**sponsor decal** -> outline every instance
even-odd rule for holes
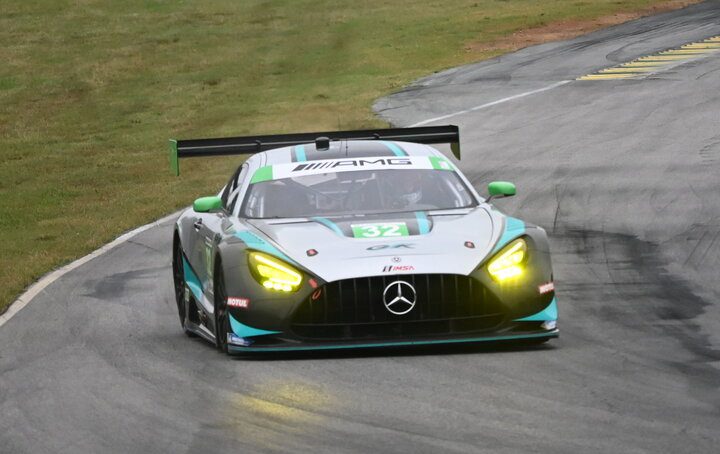
[[[414,249],[415,244],[409,243],[402,243],[400,244],[381,244],[368,247],[366,250],[372,251],[388,249]]]
[[[249,299],[247,298],[235,297],[228,297],[227,300],[227,306],[229,307],[233,307],[237,308],[246,309],[249,307]]]
[[[410,265],[390,265],[383,267],[383,272],[398,272],[413,271],[415,270],[414,266]]]
[[[539,294],[543,294],[548,293],[554,290],[554,283],[552,282],[547,282],[549,283],[541,284],[538,288]]]
[[[249,346],[254,342],[250,339],[245,338],[237,336],[233,333],[228,333],[227,342],[234,345],[245,346],[245,347]]]
[[[393,157],[372,157],[340,159],[329,159],[318,161],[307,161],[278,164],[262,167],[256,171],[251,180],[252,184],[270,180],[282,179],[302,175],[317,175],[332,172],[347,172],[367,170],[386,170],[390,169],[405,170],[427,170],[454,171],[454,166],[443,158],[431,157],[391,156]],[[403,152],[398,148],[397,152]]]
[[[322,161],[300,164],[293,168],[292,172],[322,169],[334,169],[340,167],[362,167],[405,166],[413,164],[410,158],[381,158],[377,159],[352,159],[342,160]]]
[[[392,237],[400,237],[409,235],[409,231],[405,222],[389,222],[385,223],[363,224],[355,224],[351,225],[354,238],[369,238]]]

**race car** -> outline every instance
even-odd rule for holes
[[[174,226],[172,267],[176,300],[181,326],[188,335],[201,337],[215,344],[220,351],[232,353],[366,348],[521,340],[539,343],[558,336],[557,310],[548,240],[544,229],[500,213],[490,202],[516,194],[512,182],[489,182],[486,196],[479,195],[454,162],[430,144],[449,143],[456,158],[460,158],[458,127],[448,126],[328,132],[171,141],[171,168],[179,176],[179,159],[187,157],[250,154],[217,195],[199,198],[181,215]]]

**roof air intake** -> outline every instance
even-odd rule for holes
[[[316,150],[321,151],[325,151],[329,150],[330,146],[330,139],[327,137],[322,136],[324,137],[317,137],[315,140]]]

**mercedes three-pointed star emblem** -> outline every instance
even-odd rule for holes
[[[385,289],[383,295],[384,304],[387,310],[393,314],[398,315],[404,315],[411,311],[415,307],[417,297],[416,292],[413,286],[407,282],[400,280],[390,283]]]

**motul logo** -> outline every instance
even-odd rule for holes
[[[549,282],[539,286],[538,289],[539,293],[542,294],[548,293],[554,290],[554,284],[553,282]]]
[[[238,308],[247,309],[249,306],[249,298],[229,297],[227,299],[227,306],[230,307],[234,307]]]
[[[383,272],[398,272],[409,271],[413,271],[415,270],[414,266],[410,265],[391,265],[383,267]]]

